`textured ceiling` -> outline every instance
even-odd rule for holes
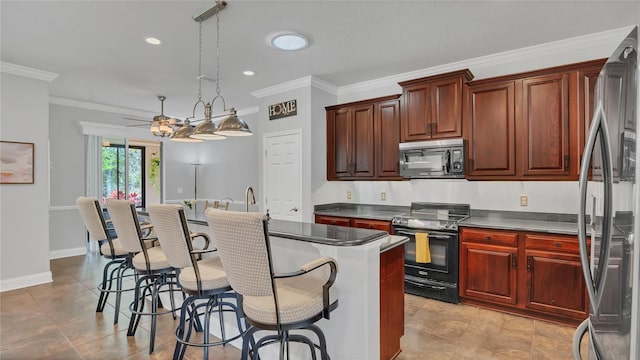
[[[227,105],[240,109],[256,106],[256,101],[250,92],[309,75],[340,86],[524,47],[619,28],[640,22],[640,1],[303,1],[231,1],[221,15],[221,89]],[[1,0],[0,4],[1,60],[60,74],[51,84],[51,95],[102,104],[159,112],[158,94],[166,95],[165,113],[180,117],[189,116],[197,95],[198,26],[190,16],[212,5],[213,1],[13,1]],[[310,46],[302,51],[283,52],[269,46],[268,39],[272,34],[287,30],[303,33],[310,38]],[[215,78],[215,17],[204,22],[204,73]],[[215,84],[206,80],[203,85],[204,98],[211,99],[215,94]],[[161,46],[150,46],[143,41],[146,36],[154,36],[164,41]],[[246,77],[241,73],[248,69],[255,71],[256,76]]]

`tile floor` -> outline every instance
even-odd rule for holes
[[[130,294],[124,297],[118,325],[113,326],[114,300],[111,296],[104,313],[94,313],[99,293],[96,289],[105,260],[97,255],[90,255],[53,260],[51,266],[54,282],[22,289],[0,293],[0,359],[170,359],[173,353],[175,321],[169,316],[159,316],[155,353],[148,355],[149,321],[144,319],[134,337],[126,337],[128,321],[128,304],[131,300]],[[572,359],[571,344],[573,332],[572,328],[505,314],[466,305],[453,305],[406,294],[406,311],[405,334],[402,340],[402,351],[398,360],[421,359],[476,359],[480,360],[499,359]],[[239,359],[240,351],[230,346],[213,348],[210,359]],[[202,359],[202,350],[189,348],[186,359]],[[343,360],[333,355],[332,360]]]

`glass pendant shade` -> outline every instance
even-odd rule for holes
[[[252,131],[250,130],[248,125],[242,119],[238,118],[235,109],[231,108],[229,116],[221,121],[215,133],[219,135],[228,136],[249,136],[253,135]]]
[[[193,132],[190,136],[191,138],[203,140],[222,140],[226,138],[221,135],[216,134],[215,132],[217,129],[216,125],[212,121],[207,119],[202,123],[196,126]]]

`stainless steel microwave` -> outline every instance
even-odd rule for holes
[[[447,139],[405,143],[399,143],[400,157],[399,165],[400,169],[400,175],[405,178],[465,178],[465,144],[463,139]]]

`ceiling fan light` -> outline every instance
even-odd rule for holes
[[[217,129],[216,125],[210,120],[207,120],[202,123],[195,127],[195,128],[190,136],[191,138],[203,140],[222,140],[226,138],[221,135],[216,134],[215,132]]]
[[[162,123],[159,127],[160,132],[167,134],[172,134],[173,132],[173,128],[166,123]]]
[[[150,130],[150,131],[155,134],[160,132],[160,125],[159,121],[154,120],[151,125]]]
[[[232,108],[228,117],[227,117],[221,121],[215,133],[219,135],[228,136],[249,136],[253,135],[253,134],[246,122],[239,118],[237,116],[235,109]]]

